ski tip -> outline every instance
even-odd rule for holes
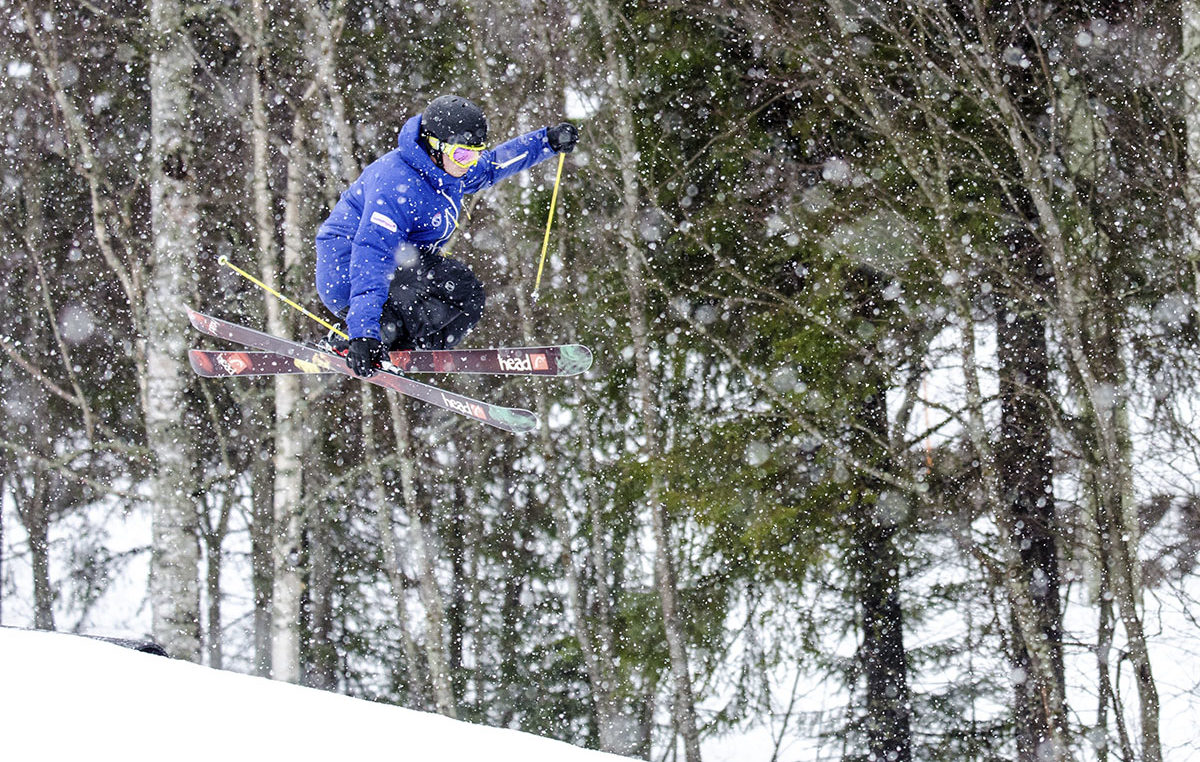
[[[558,364],[560,375],[577,375],[584,372],[590,368],[593,362],[593,354],[589,348],[583,345],[573,344],[563,346],[560,351]]]
[[[203,321],[206,316],[189,306],[184,306],[189,319],[189,321],[193,327],[198,329],[203,330]]]
[[[192,327],[201,332],[215,337],[228,339],[226,332],[229,328],[231,324],[226,321],[208,315],[188,307],[187,312]],[[237,343],[244,343],[240,339]]]
[[[193,349],[189,351],[189,360],[194,370],[203,377],[226,377],[242,375],[254,375],[254,363],[249,352],[241,351],[224,351],[216,352]]]
[[[207,354],[200,350],[191,349],[188,354],[190,363],[194,371],[199,375],[203,377],[213,377],[215,368]]]
[[[540,421],[536,415],[528,411],[522,410],[510,409],[512,413],[518,413],[523,415],[514,415],[502,421],[493,422],[493,425],[516,434],[524,434],[534,430],[539,426]]]
[[[539,426],[540,421],[537,415],[531,411],[519,408],[512,408],[493,405],[481,406],[475,411],[470,411],[472,415],[480,421],[494,427],[517,434],[526,433],[535,429]]]

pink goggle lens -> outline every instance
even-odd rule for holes
[[[481,150],[460,146],[454,146],[451,155],[452,160],[461,166],[471,166],[478,162],[481,154]]]

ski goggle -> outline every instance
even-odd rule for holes
[[[436,138],[429,136],[430,146],[436,151],[441,151],[444,155],[449,157],[453,163],[463,168],[470,168],[477,163],[485,147],[456,144],[444,143]]]

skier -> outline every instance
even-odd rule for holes
[[[457,345],[482,316],[486,289],[466,264],[439,253],[457,226],[464,195],[480,191],[557,153],[573,151],[579,132],[570,122],[539,129],[486,149],[488,126],[483,112],[471,102],[454,94],[434,98],[420,115],[410,117],[399,134],[398,147],[368,166],[349,187],[319,229],[316,239],[316,287],[323,304],[345,322],[349,342],[326,340],[333,349],[346,356],[350,369],[359,376],[371,376],[388,358],[389,349],[448,349]]]

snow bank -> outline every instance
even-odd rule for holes
[[[622,758],[519,732],[472,725],[442,717],[249,676],[215,670],[72,635],[0,628],[0,758],[11,760],[48,759],[215,761],[245,759],[322,760],[373,760],[527,762],[614,762]]]

